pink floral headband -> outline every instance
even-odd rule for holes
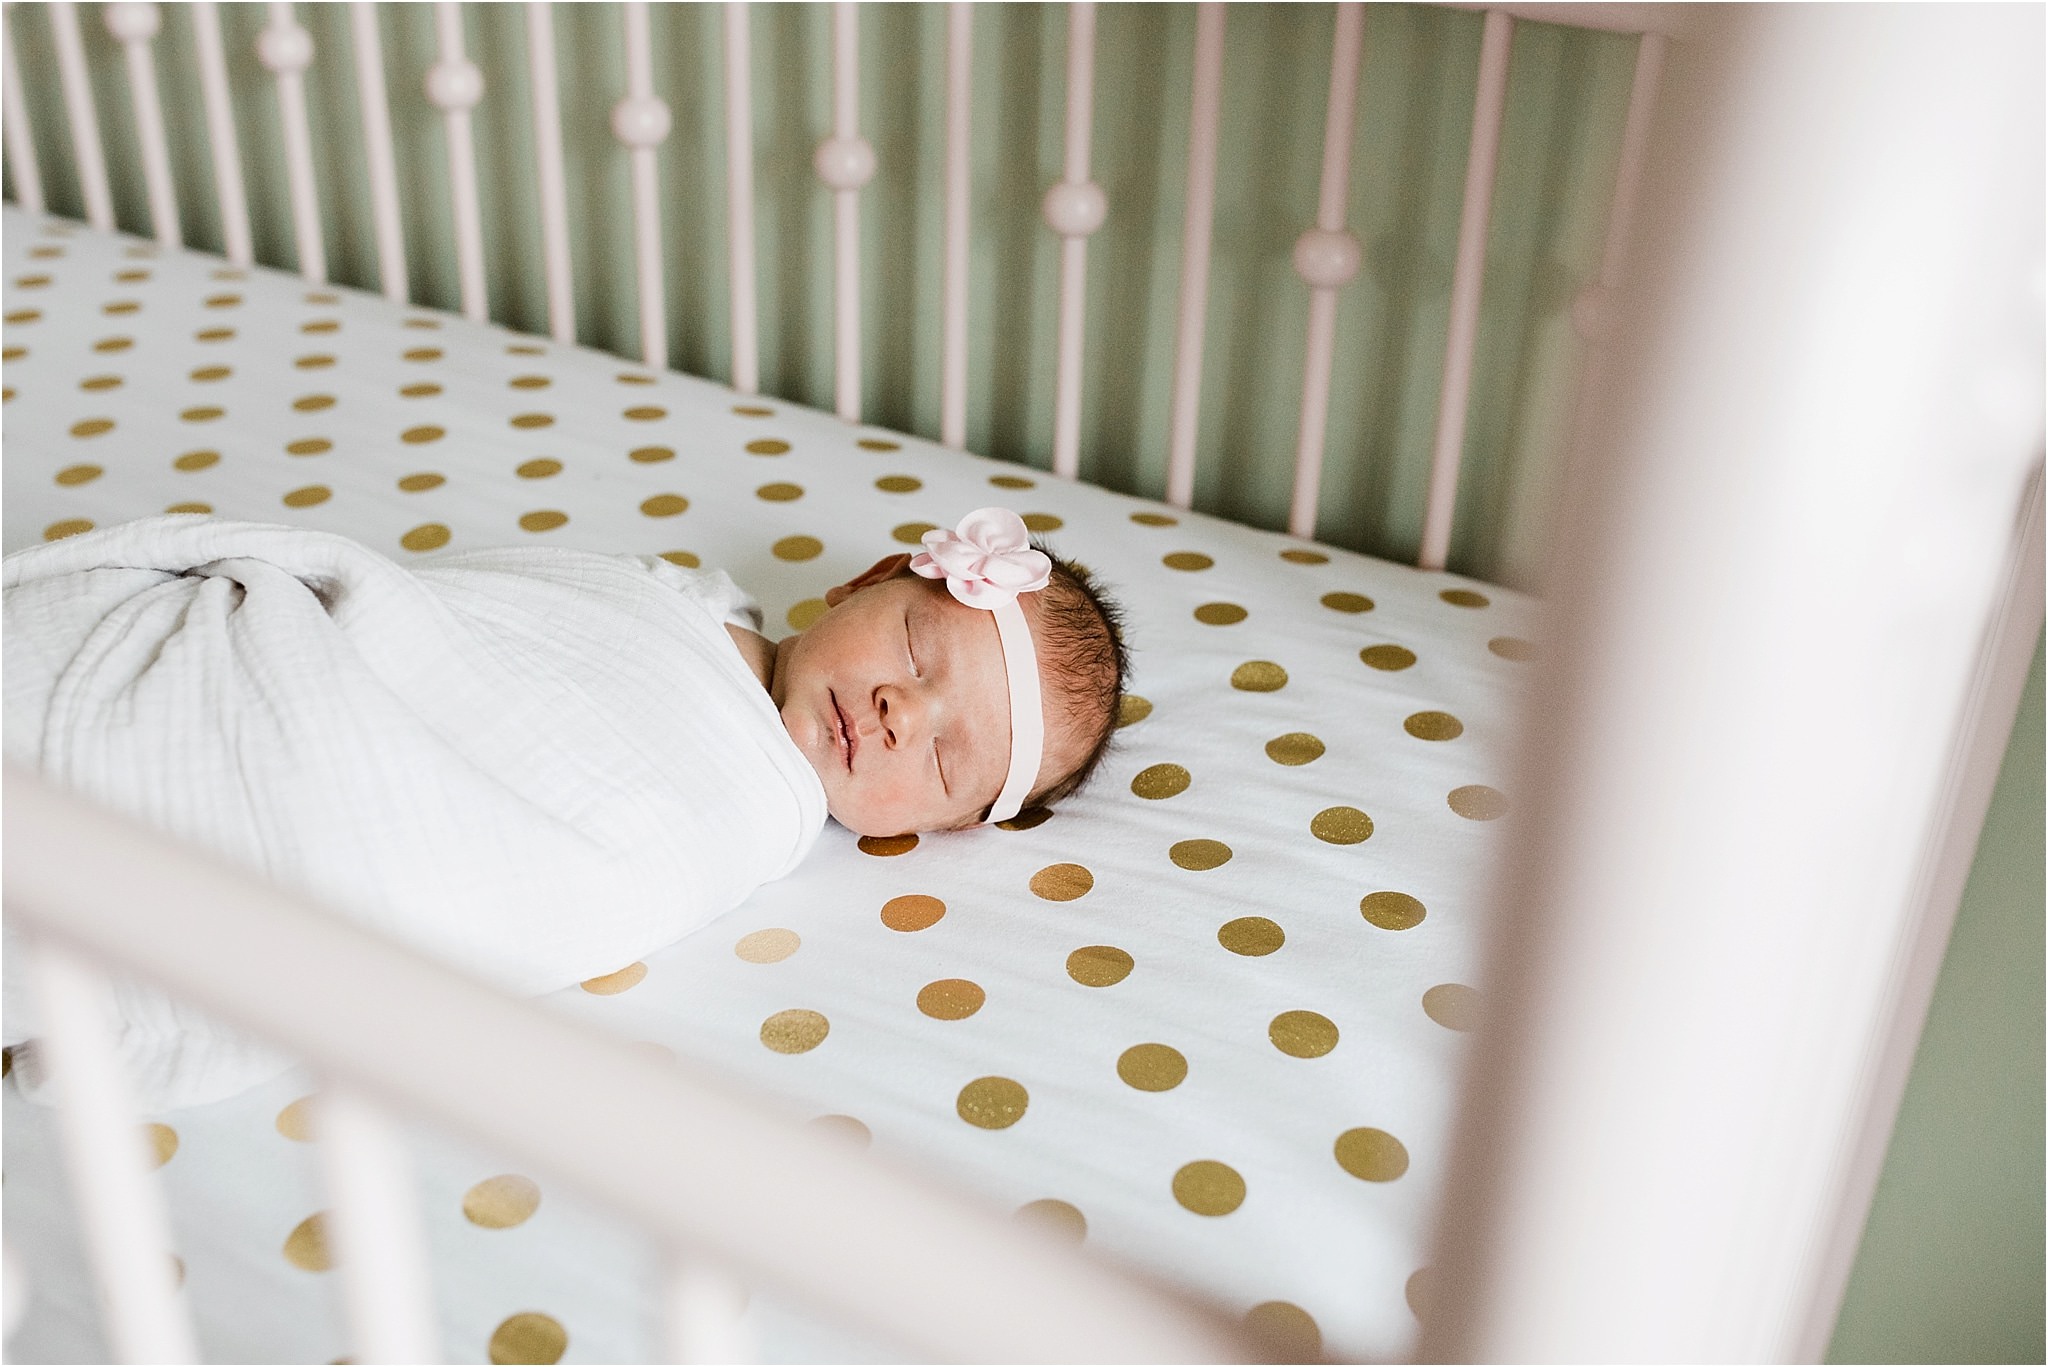
[[[992,823],[1014,818],[1035,780],[1043,753],[1044,725],[1034,643],[1017,595],[1042,589],[1050,580],[1051,560],[1030,545],[1026,525],[1013,510],[990,506],[967,514],[952,533],[935,529],[922,535],[924,550],[911,558],[910,568],[922,577],[942,579],[957,602],[993,613],[1004,655],[1012,722],[1012,753],[1007,778],[988,816]]]

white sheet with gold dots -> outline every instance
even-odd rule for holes
[[[1219,522],[589,352],[122,238],[8,211],[5,217],[5,546],[171,509],[296,523],[353,535],[399,559],[492,544],[564,544],[721,566],[761,597],[776,631],[811,620],[827,587],[982,503],[1005,502],[1112,586],[1128,607],[1137,693],[1097,783],[1051,815],[1030,811],[1003,829],[878,842],[830,826],[810,864],[694,938],[548,1002],[653,1048],[712,1062],[806,1116],[1249,1317],[1288,1356],[1397,1357],[1412,1343],[1458,1065],[1482,999],[1472,986],[1481,882],[1501,836],[1508,726],[1532,649],[1535,603],[1502,590]],[[452,1361],[646,1361],[655,1355],[653,1264],[639,1241],[545,1181],[439,1139],[419,1149],[439,1300]],[[209,1355],[232,1360],[329,1361],[347,1352],[318,1234],[319,1191],[297,1101],[308,1083],[291,1076],[232,1102],[157,1118],[187,1287]],[[47,1119],[6,1089],[7,1235],[38,1291],[13,1357],[89,1361],[101,1350],[63,1213]],[[829,1332],[761,1301],[756,1317],[773,1360],[854,1359],[893,1351]]]

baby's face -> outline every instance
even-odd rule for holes
[[[1006,778],[1010,759],[1011,725],[1004,657],[992,613],[957,603],[940,583],[901,572],[907,557],[892,557],[826,596],[832,608],[808,630],[779,644],[772,694],[785,727],[823,782],[831,815],[859,835],[887,835],[949,828],[971,821],[994,802]],[[1046,750],[1033,791],[1053,778],[1072,741],[1048,714]],[[1036,594],[1020,599],[1028,622],[1036,627]]]

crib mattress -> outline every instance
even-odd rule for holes
[[[402,561],[485,545],[546,543],[724,567],[764,603],[772,635],[808,624],[829,587],[983,503],[1006,503],[1109,585],[1128,608],[1135,683],[1109,760],[1083,794],[994,828],[920,838],[860,839],[830,824],[807,865],[688,940],[545,1002],[652,1050],[713,1065],[814,1122],[1249,1319],[1285,1359],[1399,1357],[1411,1348],[1459,1069],[1482,1000],[1473,983],[1483,879],[1502,837],[1508,731],[1528,667],[1537,604],[1516,594],[1211,519],[589,351],[8,209],[5,216],[5,548],[166,510],[293,523],[352,535]],[[642,1241],[565,1189],[444,1136],[418,1134],[415,1152],[451,1361],[656,1361],[656,1262]],[[189,1298],[210,1360],[326,1362],[349,1352],[319,1238],[320,1193],[301,1072],[224,1103],[153,1118]],[[104,1361],[47,1114],[5,1088],[6,1239],[28,1269],[33,1301],[9,1352],[16,1361]],[[770,1360],[888,1360],[899,1353],[756,1296],[750,1314]]]

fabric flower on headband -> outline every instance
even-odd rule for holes
[[[934,530],[922,535],[924,550],[913,556],[909,567],[923,578],[944,578],[952,597],[967,606],[989,610],[1014,602],[1019,594],[1043,589],[1050,580],[1051,564],[1049,557],[1029,545],[1028,529],[1017,513],[1002,507],[986,507],[967,514],[953,532]]]

